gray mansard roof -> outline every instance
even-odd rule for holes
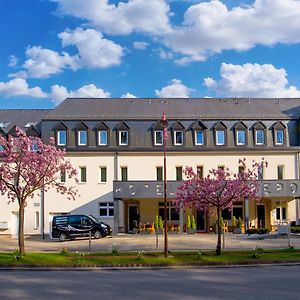
[[[143,119],[157,119],[161,117],[163,111],[165,111],[169,119],[176,119],[180,120],[189,119],[267,119],[292,119],[300,117],[300,99],[254,98],[221,98],[202,98],[160,99],[144,98],[140,99],[136,98],[126,99],[103,99],[91,98],[93,99],[68,98],[57,107],[48,113],[45,119],[61,119],[65,120],[84,119],[114,120]]]

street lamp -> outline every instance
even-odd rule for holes
[[[168,257],[168,241],[167,232],[168,228],[167,213],[167,190],[166,171],[166,147],[167,135],[167,131],[168,121],[167,121],[165,112],[163,112],[162,119],[161,117],[160,124],[163,129],[163,139],[164,159],[164,251],[165,257]]]

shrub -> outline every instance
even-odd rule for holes
[[[246,229],[246,233],[250,235],[253,234],[264,234],[269,233],[269,229],[265,228],[252,228],[247,230]]]
[[[300,226],[295,226],[297,227],[291,227],[291,233],[300,233]]]
[[[236,225],[237,228],[241,228],[242,226],[243,221],[242,220],[240,216],[237,220]]]
[[[154,223],[154,226],[155,230],[159,229],[159,218],[157,214],[156,215]]]
[[[196,230],[196,223],[194,215],[192,217],[191,228],[194,230]]]
[[[161,216],[159,216],[159,229],[163,229],[164,225],[163,226],[163,221]]]
[[[235,216],[232,216],[232,221],[231,219],[232,223],[232,227],[235,228],[237,225],[237,221]]]
[[[191,222],[190,215],[188,215],[187,218],[187,224],[186,225],[187,229],[190,229],[191,227]]]

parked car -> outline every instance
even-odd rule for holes
[[[62,216],[54,216],[52,224],[52,238],[59,238],[60,241],[65,241],[68,239],[72,238],[85,236],[89,236],[89,231],[93,237],[97,239],[110,235],[112,231],[109,225],[99,221],[92,216],[80,215],[66,215]]]

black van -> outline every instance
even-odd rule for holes
[[[102,222],[100,222],[92,216],[80,215],[65,215],[63,216],[54,216],[52,224],[52,238],[58,238],[62,242],[68,239],[78,237],[85,236],[89,236],[90,231],[92,236],[97,239],[110,235],[112,232],[110,226]]]

